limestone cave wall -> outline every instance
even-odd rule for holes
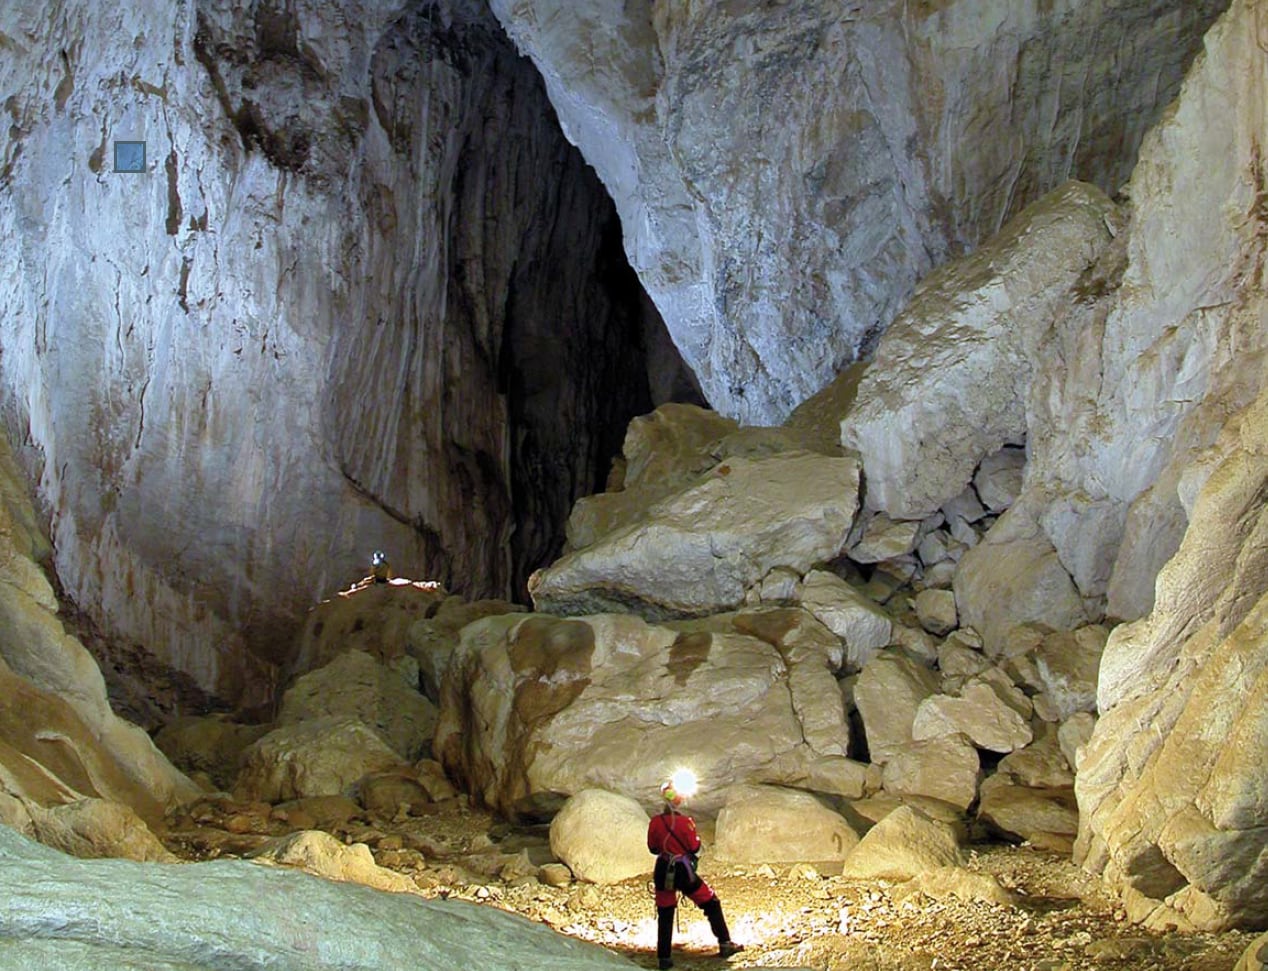
[[[0,388],[6,425],[38,485],[64,590],[114,639],[140,643],[214,694],[231,701],[258,701],[304,610],[365,572],[371,549],[387,549],[398,572],[435,579],[471,596],[516,594],[528,571],[558,549],[570,502],[597,488],[629,418],[654,404],[645,362],[651,352],[661,363],[658,394],[688,386],[655,312],[621,254],[617,216],[594,174],[562,136],[539,79],[481,4],[433,2],[99,4],[66,0],[6,11],[0,26],[0,86],[9,123],[0,138],[0,261]],[[143,174],[114,171],[117,140],[144,141],[149,156]]]
[[[626,250],[713,407],[748,424],[775,424],[874,343],[930,268],[985,240],[1023,207],[1072,176],[1114,192],[1130,174],[1140,140],[1174,96],[1205,30],[1229,0],[1056,0],[959,0],[866,4],[821,0],[632,0],[572,4],[566,0],[489,0],[501,22],[541,69],[563,125],[612,192],[626,229]]]

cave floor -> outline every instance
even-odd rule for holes
[[[733,938],[747,950],[725,962],[719,959],[706,921],[694,906],[684,901],[675,938],[674,967],[683,971],[730,968],[804,968],[822,971],[1074,971],[1089,968],[1122,971],[1230,971],[1255,935],[1247,933],[1200,934],[1152,933],[1128,922],[1121,906],[1096,879],[1061,856],[1026,846],[982,844],[970,847],[968,868],[992,875],[1021,899],[1019,908],[903,894],[898,885],[821,875],[809,867],[721,866],[703,857],[700,870],[722,899]],[[515,828],[455,801],[390,821],[357,817],[315,825],[263,804],[236,803],[222,796],[207,798],[172,819],[164,842],[185,861],[246,855],[271,838],[299,828],[321,828],[346,842],[366,842],[379,865],[414,878],[423,896],[465,899],[506,910],[625,955],[641,967],[655,968],[655,918],[648,881],[635,879],[611,886],[576,883],[555,887],[536,880],[537,865],[551,859],[545,828]]]

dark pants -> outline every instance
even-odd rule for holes
[[[696,873],[691,862],[682,857],[661,857],[657,859],[653,876],[658,918],[657,953],[658,963],[664,964],[670,960],[677,894],[681,892],[699,906],[709,921],[711,929],[720,944],[730,941],[729,931],[723,915],[721,903],[712,890]]]

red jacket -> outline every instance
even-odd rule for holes
[[[647,843],[650,853],[676,856],[699,853],[701,844],[693,819],[689,816],[679,813],[674,813],[667,810],[651,819],[648,830]]]

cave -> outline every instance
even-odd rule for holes
[[[668,804],[693,816],[731,929],[683,904],[674,958],[689,968],[718,955],[738,966],[1019,967],[1018,934],[1065,960],[1161,967],[1263,968],[1265,669],[1266,317],[1265,28],[1254,0],[849,4],[816,0],[339,0],[131,0],[110,6],[64,0],[0,14],[0,87],[9,124],[0,137],[0,698],[0,878],[14,903],[0,930],[14,966],[235,967],[271,960],[298,967],[507,966],[527,947],[556,967],[669,965],[649,897],[648,828]],[[146,896],[152,884],[216,910],[208,922]],[[146,902],[86,921],[116,883]],[[365,892],[365,935],[351,934],[347,892]],[[700,779],[684,805],[666,779],[687,768]],[[290,916],[242,899],[303,900]],[[390,958],[381,942],[401,932],[413,943]],[[530,935],[498,909],[544,924]]]

